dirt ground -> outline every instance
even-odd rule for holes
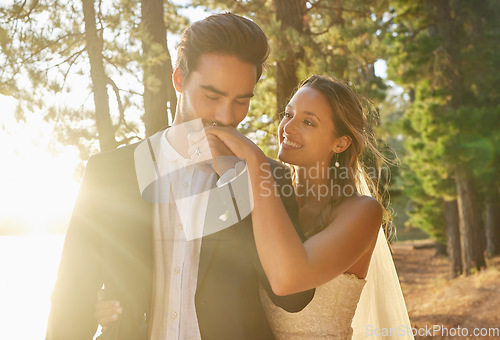
[[[467,277],[451,278],[448,259],[444,257],[435,257],[436,250],[430,241],[409,241],[393,244],[395,262],[413,328],[421,332],[422,336],[417,335],[415,339],[500,339],[500,274],[500,255],[488,260],[488,269]],[[473,335],[473,331],[480,332],[478,336]],[[431,332],[432,327],[437,327]]]

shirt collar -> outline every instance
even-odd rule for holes
[[[177,152],[168,140],[167,137],[167,133],[169,129],[167,127],[163,133],[160,143],[161,154],[163,158],[167,161],[174,161],[178,162],[185,163],[189,162],[190,160],[185,158]]]

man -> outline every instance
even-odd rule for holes
[[[276,304],[290,311],[298,311],[306,305],[312,296],[311,292],[283,297],[274,296],[259,262],[254,242],[250,216],[236,212],[237,217],[230,216],[233,210],[215,214],[218,218],[209,217],[220,207],[216,198],[220,192],[230,192],[229,201],[237,206],[239,193],[232,192],[231,183],[218,180],[219,175],[235,180],[230,173],[235,162],[227,161],[230,151],[214,137],[207,140],[217,174],[208,172],[201,166],[183,166],[206,152],[196,141],[200,132],[192,129],[191,122],[198,122],[205,126],[214,124],[235,127],[245,118],[255,85],[260,76],[269,48],[265,35],[252,21],[230,13],[212,16],[194,24],[184,32],[178,48],[178,59],[173,76],[174,85],[180,96],[173,126],[156,134],[144,142],[94,156],[89,160],[67,235],[53,295],[46,339],[92,339],[97,326],[94,313],[97,291],[104,285],[107,299],[120,301],[123,311],[118,320],[107,327],[101,339],[273,339],[260,302],[259,284],[264,288]],[[151,163],[160,176],[154,190],[144,185],[144,163]],[[292,219],[297,219],[297,208],[293,197],[282,197]],[[183,229],[197,229],[200,215],[205,224],[202,228],[218,230],[189,236]],[[288,184],[284,168],[273,162],[278,185]],[[186,201],[181,194],[186,192],[197,198]],[[235,224],[219,227],[235,217]],[[148,160],[143,150],[150,150]]]

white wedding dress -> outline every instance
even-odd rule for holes
[[[365,280],[350,274],[343,274],[316,288],[315,294],[311,302],[301,311],[297,313],[288,313],[273,304],[262,287],[261,296],[266,315],[276,339],[297,340],[335,339],[348,340],[414,340],[413,334],[400,284],[389,247],[382,227],[381,226]],[[371,195],[366,182],[361,175],[358,179],[358,191],[364,195]]]
[[[343,274],[318,287],[312,300],[303,310],[297,313],[288,313],[273,304],[264,289],[261,289],[261,297],[266,314],[276,339],[301,339],[381,340],[414,340],[412,330],[395,267],[382,228],[380,228],[378,237],[374,252],[371,259],[366,279],[360,279],[351,274]]]
[[[264,289],[261,289],[261,297],[267,318],[270,324],[272,330],[277,340],[302,340],[335,339],[344,340],[352,338],[353,332],[351,325],[361,293],[366,282],[364,279],[360,279],[352,274],[342,274],[334,279],[316,288],[315,294],[311,302],[301,311],[297,313],[289,313],[278,307],[272,303]]]

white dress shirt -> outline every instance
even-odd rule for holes
[[[158,166],[162,174],[169,174],[162,177],[162,181],[169,181],[169,185],[162,185],[162,188],[170,188],[169,192],[162,192],[161,195],[169,195],[168,199],[160,201],[169,203],[155,203],[154,214],[155,288],[154,307],[151,333],[154,340],[189,339],[201,339],[194,302],[197,280],[203,222],[206,211],[209,190],[215,178],[215,173],[206,173],[193,166],[191,161],[183,158],[172,146],[168,141],[165,132],[161,139]]]
[[[212,157],[200,157],[192,159],[185,159],[176,151],[167,139],[165,131],[146,140],[136,148],[134,157],[139,188],[144,199],[153,203],[154,288],[152,300],[152,313],[149,324],[150,338],[154,340],[191,339],[201,339],[195,306],[195,298],[202,237],[232,226],[251,213],[252,203],[249,194],[249,180],[244,161],[239,163],[220,177],[218,181],[216,172],[210,167],[199,165]],[[200,120],[188,123],[191,131],[195,128],[201,131],[203,127]],[[186,128],[186,126],[176,126],[176,128]]]

